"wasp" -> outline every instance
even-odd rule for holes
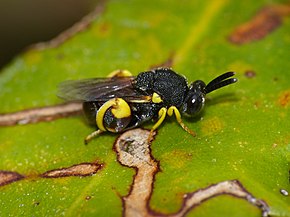
[[[118,70],[113,72],[110,77],[104,78],[98,78],[70,81],[65,81],[59,85],[59,96],[68,101],[79,101],[83,103],[83,111],[90,124],[96,125],[96,130],[85,138],[85,143],[87,143],[93,138],[103,132],[107,131],[117,133],[125,131],[129,129],[135,128],[150,120],[156,121],[151,129],[151,133],[161,125],[167,115],[170,116],[174,115],[177,121],[183,129],[195,137],[195,132],[191,130],[182,122],[182,115],[192,117],[198,114],[204,107],[206,95],[211,92],[222,87],[235,83],[237,79],[232,77],[236,73],[232,72],[227,72],[215,78],[206,85],[203,81],[197,80],[189,84],[184,76],[178,74],[169,68],[159,68],[139,73],[137,76],[133,76],[128,70]]]

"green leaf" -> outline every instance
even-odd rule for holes
[[[89,27],[55,47],[44,47],[31,49],[19,56],[0,73],[0,113],[13,112],[34,107],[40,107],[58,104],[63,102],[56,97],[57,85],[64,80],[105,76],[115,69],[129,69],[134,75],[153,67],[168,64],[176,71],[186,76],[189,81],[200,79],[207,82],[226,71],[235,71],[239,82],[211,93],[208,98],[204,112],[194,120],[184,119],[185,124],[198,134],[195,138],[184,131],[173,118],[169,118],[159,129],[152,146],[152,156],[159,161],[161,170],[156,174],[152,196],[149,204],[152,210],[167,214],[177,212],[182,205],[183,195],[222,181],[238,179],[251,194],[264,200],[270,207],[270,213],[274,216],[290,216],[290,198],[280,193],[281,189],[290,191],[289,181],[290,141],[290,103],[289,68],[290,24],[288,15],[289,5],[283,5],[283,1],[240,1],[155,1],[150,4],[146,1],[114,1],[104,2],[105,9],[97,15]],[[18,215],[33,216],[122,216],[122,202],[120,196],[128,195],[136,170],[121,165],[116,159],[116,153],[112,148],[117,135],[107,133],[95,139],[87,146],[83,145],[83,138],[94,130],[85,124],[83,117],[73,117],[49,122],[0,128],[0,170],[17,172],[26,178],[0,187],[0,216],[14,216]],[[260,212],[257,208],[237,198],[228,196],[219,196],[202,204],[189,212],[189,216],[259,216]],[[272,21],[274,26],[269,29],[256,26],[250,35],[257,39],[239,43],[229,40],[239,26],[251,21],[264,6],[285,8],[286,12],[279,9]],[[66,168],[86,162],[96,162],[104,166],[92,176],[73,176],[58,178],[44,178],[39,175],[51,170]],[[153,125],[149,123],[143,127],[150,129]],[[266,23],[270,22],[264,17]]]

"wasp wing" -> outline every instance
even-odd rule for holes
[[[79,80],[75,80],[67,81],[60,83],[59,88],[58,96],[68,101],[106,101],[110,99],[118,97],[122,98],[127,101],[141,101],[148,100],[148,96],[147,96],[134,88],[133,83],[136,78],[132,76],[130,77],[122,77],[102,78],[98,78]]]

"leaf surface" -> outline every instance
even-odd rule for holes
[[[280,193],[281,188],[289,192],[290,110],[290,75],[289,68],[290,24],[287,12],[288,5],[280,1],[243,1],[239,2],[223,0],[215,1],[155,1],[153,5],[145,1],[115,1],[105,1],[103,12],[99,13],[89,27],[55,47],[47,47],[43,49],[31,49],[19,56],[0,73],[0,113],[12,112],[24,109],[58,104],[63,102],[56,97],[57,85],[64,80],[98,77],[104,77],[115,69],[129,69],[134,75],[153,67],[168,65],[181,74],[185,75],[190,82],[199,79],[203,80],[207,83],[217,76],[227,71],[235,71],[239,82],[209,94],[204,112],[192,120],[184,119],[185,124],[198,135],[194,138],[184,131],[173,118],[169,118],[159,129],[151,148],[152,154],[160,163],[160,171],[155,178],[153,194],[149,203],[152,210],[166,214],[177,212],[181,206],[183,194],[226,180],[238,179],[253,195],[266,201],[270,207],[272,216],[290,216],[290,198]],[[118,216],[122,215],[122,202],[120,197],[128,194],[135,173],[134,169],[121,166],[116,160],[116,153],[112,148],[117,135],[108,133],[96,138],[87,146],[83,145],[83,138],[94,130],[85,124],[83,117],[73,117],[49,122],[3,128],[0,129],[0,170],[14,171],[25,176],[25,179],[0,187],[0,216],[15,216],[21,214],[25,216]],[[284,13],[280,12],[276,28],[268,31],[260,38],[249,42],[237,44],[229,39],[241,25],[252,21],[263,7],[284,7]],[[243,201],[229,196],[220,196],[208,201],[192,210],[188,216],[260,216],[259,210]],[[42,178],[38,175],[59,168],[65,168],[86,162],[98,162],[105,166],[94,175],[84,177]],[[254,26],[258,35],[261,31],[258,26]],[[153,127],[150,122],[145,128]]]

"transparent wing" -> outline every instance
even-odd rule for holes
[[[58,96],[63,99],[69,101],[106,101],[113,98],[120,97],[128,101],[140,100],[144,100],[148,96],[146,96],[139,91],[133,88],[133,84],[135,77],[114,77],[110,78],[98,78],[79,80],[75,80],[67,81],[60,83],[59,87]]]

